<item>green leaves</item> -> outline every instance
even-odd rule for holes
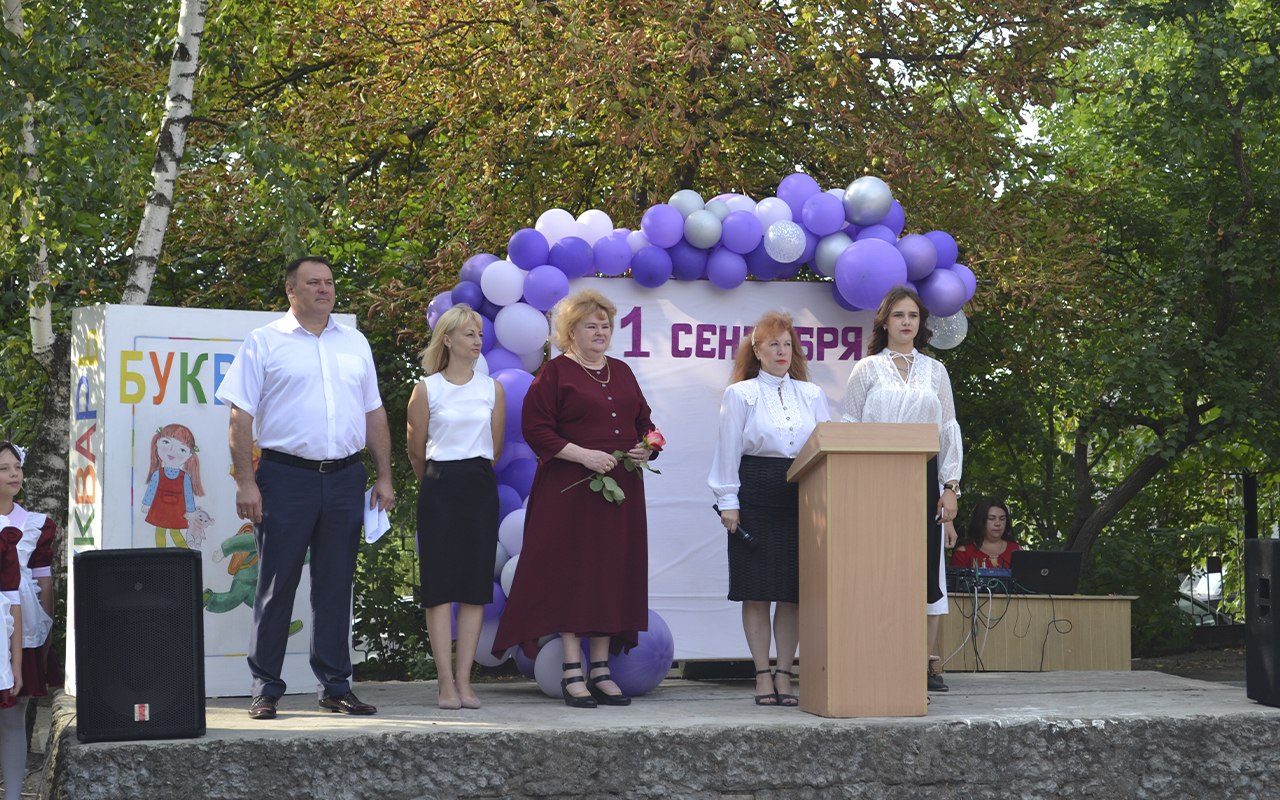
[[[592,478],[589,486],[594,491],[602,493],[605,500],[620,505],[625,498],[625,493],[613,478],[606,476],[597,476]]]

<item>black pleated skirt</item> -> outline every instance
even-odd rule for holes
[[[743,455],[739,470],[740,524],[760,543],[756,551],[748,550],[737,536],[728,536],[728,557],[730,582],[729,601],[763,601],[799,603],[798,519],[799,515],[798,484],[786,482],[786,474],[793,460],[787,458],[748,456]]]
[[[499,522],[499,504],[496,480],[490,461],[482,457],[458,461],[427,461],[419,488],[417,507],[417,526],[422,602],[428,608],[451,602],[480,605],[492,602],[494,569]]]

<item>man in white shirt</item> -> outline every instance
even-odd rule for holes
[[[231,406],[230,443],[237,487],[237,514],[254,523],[259,566],[248,660],[253,679],[251,719],[272,719],[286,686],[281,677],[296,590],[310,548],[312,628],[310,664],[320,684],[320,709],[359,715],[374,714],[377,708],[359,701],[350,688],[351,665],[349,646],[352,585],[363,517],[367,474],[360,455],[367,442],[377,473],[369,505],[387,510],[394,502],[390,468],[390,434],[368,341],[360,332],[331,319],[335,293],[331,267],[322,257],[305,257],[287,265],[285,286],[291,311],[278,321],[253,331],[242,345],[215,396]],[[262,456],[255,475],[252,460],[254,420]]]

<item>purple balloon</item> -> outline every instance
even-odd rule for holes
[[[806,242],[805,249],[799,258],[791,264],[801,266],[813,260],[816,250],[821,238],[809,231],[805,229]],[[800,271],[797,268],[796,272]]]
[[[445,291],[435,296],[428,304],[426,311],[426,317],[429,328],[433,330],[440,317],[454,305],[451,291]]]
[[[892,201],[891,206],[887,214],[878,224],[888,227],[893,233],[895,237],[899,236],[905,226],[905,212],[901,204],[896,199]]]
[[[708,251],[700,248],[695,247],[682,238],[680,242],[667,250],[672,262],[672,276],[678,281],[692,281],[700,279],[705,275],[708,256]]]
[[[492,378],[503,385],[506,412],[505,419],[505,441],[524,441],[521,425],[521,412],[525,396],[534,377],[522,369],[507,369],[491,374]]]
[[[958,253],[958,246],[953,237],[945,232],[934,230],[923,235],[934,244],[937,251],[936,267],[947,267],[955,263]]]
[[[631,266],[634,253],[624,237],[617,237],[611,236],[602,238],[596,242],[594,249],[593,269],[600,274],[612,277],[619,276]]]
[[[534,664],[534,660],[525,655],[522,648],[517,647],[513,657],[519,671],[523,676],[530,680],[535,680]]]
[[[777,196],[789,205],[792,211],[793,220],[801,220],[805,203],[811,196],[821,193],[820,185],[813,178],[803,173],[793,173],[782,180],[778,187]]]
[[[497,489],[499,504],[499,522],[509,514],[522,508],[522,499],[517,491],[513,488],[504,484],[498,484]],[[508,445],[504,447],[504,453],[508,446]]]
[[[452,300],[454,304],[464,303],[474,310],[479,308],[484,299],[482,291],[478,284],[468,281],[462,281],[452,288]]]
[[[632,231],[630,229],[622,228],[615,228],[611,234],[611,236],[625,240],[629,235]]]
[[[459,277],[461,281],[474,283],[479,286],[482,272],[490,264],[499,260],[496,256],[486,253],[482,253],[470,257],[464,264],[460,271]]]
[[[750,274],[758,280],[763,281],[772,281],[779,276],[787,265],[772,258],[765,249],[765,245],[761,245],[744,256]]]
[[[535,267],[526,276],[524,284],[524,297],[529,304],[540,311],[546,312],[567,295],[569,290],[569,280],[559,268],[548,264]]]
[[[831,285],[833,298],[837,304],[842,308],[849,311],[858,311],[862,310],[850,303],[840,292],[837,284],[833,281]]]
[[[650,608],[648,612],[647,630],[638,632],[637,645],[625,653],[609,657],[611,675],[621,691],[628,696],[641,696],[656,688],[666,677],[672,666],[675,648],[672,633],[663,619]]]
[[[502,307],[493,303],[486,298],[477,310],[485,317],[492,321],[496,316]]]
[[[909,280],[918,280],[928,276],[934,269],[937,261],[937,249],[927,237],[917,234],[911,234],[898,241],[896,246],[907,264]]]
[[[798,275],[806,265],[798,260],[797,261],[783,265],[783,269],[774,280],[788,280]]]
[[[872,238],[853,242],[836,261],[835,280],[841,294],[855,306],[866,309],[878,308],[885,294],[896,285],[907,281],[907,271],[905,262],[894,246],[879,239]]]
[[[713,251],[708,258],[707,271],[707,277],[717,287],[723,289],[732,289],[740,285],[746,280],[748,270],[745,258],[723,246]]]
[[[518,355],[504,348],[496,346],[484,354],[488,365],[491,376],[496,376],[499,372],[509,369],[523,370],[523,363]]]
[[[895,234],[889,227],[882,224],[876,224],[862,228],[855,238],[855,242],[870,239],[878,239],[886,242],[892,245],[896,244],[897,239]]]
[[[498,477],[498,482],[514,489],[518,492],[522,500],[528,496],[533,482],[537,467],[537,462],[533,459],[514,459]]]
[[[557,268],[569,279],[576,279],[587,275],[593,271],[593,254],[591,245],[579,237],[570,236],[561,239],[550,248],[547,263]]]
[[[487,604],[483,607],[483,618],[485,622],[496,621],[501,615],[505,607],[506,601],[506,597],[501,588],[500,584],[495,581],[491,602]]]
[[[963,279],[956,273],[948,269],[938,269],[919,283],[919,294],[929,312],[940,317],[948,317],[960,311],[967,299],[967,292]]]
[[[863,227],[849,222],[842,230],[845,234],[849,236],[851,240],[857,241],[856,240]]]
[[[647,288],[655,288],[665,283],[671,278],[673,267],[671,256],[661,247],[650,245],[642,248],[634,254],[631,264],[632,275],[637,284]]]
[[[845,213],[842,201],[833,195],[821,191],[808,197],[803,204],[801,216],[798,218],[806,229],[821,237],[839,231],[845,224]]]
[[[683,237],[684,223],[684,217],[676,208],[667,204],[656,204],[648,209],[644,214],[641,223],[641,231],[651,244],[660,248],[672,247]]]
[[[728,215],[722,223],[722,239],[724,247],[737,254],[744,254],[750,252],[760,245],[763,235],[763,230],[759,220],[754,213],[743,211],[735,211]]]
[[[532,228],[524,228],[511,235],[508,244],[508,259],[517,266],[526,270],[548,263],[549,247],[546,239],[542,233]]]
[[[956,274],[960,276],[965,285],[966,293],[965,302],[972,298],[976,292],[976,277],[970,268],[962,264],[953,264],[948,269]]]
[[[482,355],[486,355],[486,364],[488,361],[487,354],[493,350],[497,343],[495,327],[493,321],[482,315],[482,347],[481,351]]]
[[[504,442],[504,444],[501,455],[493,467],[494,471],[500,473],[513,461],[519,458],[536,458],[535,454],[530,446],[523,442]]]

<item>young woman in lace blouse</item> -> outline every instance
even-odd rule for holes
[[[880,423],[936,423],[939,429],[940,451],[936,460],[930,460],[926,516],[927,558],[927,610],[930,654],[935,649],[939,616],[948,612],[943,565],[943,549],[955,543],[942,524],[956,519],[963,455],[960,431],[956,418],[950,382],[944,365],[919,351],[928,344],[930,332],[926,326],[929,313],[915,291],[899,286],[887,293],[876,315],[867,356],[859,361],[850,375],[843,403],[842,421]],[[936,691],[947,690],[940,677],[928,671],[929,689]]]
[[[718,445],[709,479],[724,526],[732,535],[740,525],[760,544],[749,550],[738,535],[728,537],[730,587],[728,600],[741,602],[744,630],[757,672],[756,704],[793,707],[799,703],[791,688],[792,666],[798,643],[798,532],[799,510],[797,484],[786,482],[786,471],[818,422],[830,421],[828,402],[820,387],[807,381],[807,364],[790,316],[772,311],[767,313],[738,347],[733,375],[722,399]],[[772,631],[777,654],[777,673],[770,676],[770,604],[776,602]]]

